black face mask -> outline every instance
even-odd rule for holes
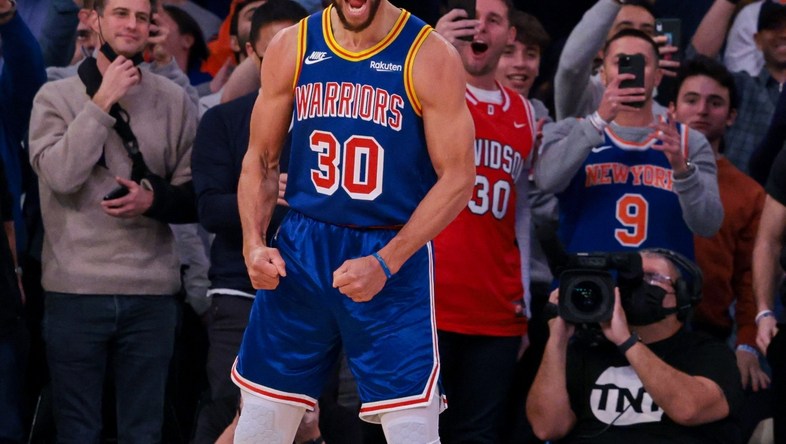
[[[637,326],[649,325],[664,319],[667,315],[678,312],[676,308],[665,308],[661,305],[667,293],[663,288],[645,283],[643,283],[633,290],[629,297],[623,297],[621,303],[626,315],[629,324]]]
[[[113,50],[109,44],[105,42],[100,48],[100,50],[107,58],[111,63],[117,58],[118,54]],[[144,61],[143,55],[141,51],[130,58],[135,66],[137,66]]]

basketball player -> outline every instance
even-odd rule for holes
[[[529,101],[513,90],[503,87],[495,78],[500,57],[515,38],[515,29],[511,23],[512,2],[508,0],[476,0],[477,27],[466,26],[473,21],[456,19],[464,15],[463,10],[453,9],[440,19],[435,29],[457,47],[462,58],[467,81],[466,99],[475,125],[475,158],[476,176],[473,197],[454,221],[435,238],[437,319],[443,384],[451,406],[440,418],[440,436],[444,442],[501,443],[501,427],[507,396],[511,388],[517,357],[527,325],[523,312],[525,288],[521,271],[529,272],[529,206],[527,201],[528,163],[534,140],[536,127],[533,109]]]
[[[433,309],[432,250],[429,242],[468,202],[474,178],[472,155],[473,125],[464,100],[465,83],[460,60],[453,47],[415,17],[384,0],[336,0],[324,10],[279,33],[268,48],[262,67],[262,91],[254,110],[249,147],[239,182],[238,197],[244,240],[244,255],[253,286],[259,290],[232,376],[242,390],[243,406],[234,442],[290,443],[305,409],[312,409],[342,344],[357,380],[363,420],[381,423],[388,442],[439,442],[437,419],[441,406],[437,385],[439,367]],[[285,198],[292,208],[270,247],[263,241],[278,192],[279,155],[291,121],[292,144]]]
[[[703,134],[676,123],[672,115],[667,121],[652,116],[653,91],[662,77],[658,64],[658,48],[649,35],[633,28],[619,32],[607,42],[601,74],[607,86],[598,110],[583,120],[568,118],[556,124],[544,136],[542,151],[535,168],[536,183],[545,191],[558,193],[560,208],[560,236],[568,251],[613,251],[654,247],[666,248],[693,258],[693,235],[710,236],[717,232],[723,220],[723,210],[718,191],[715,156]],[[626,87],[620,82],[636,79],[636,74],[620,73],[620,65],[631,56],[644,57],[642,87]]]

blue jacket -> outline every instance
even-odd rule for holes
[[[197,196],[199,222],[209,232],[215,234],[210,254],[211,265],[209,275],[212,289],[230,289],[254,294],[242,253],[242,232],[237,200],[237,186],[242,166],[242,162],[248,147],[251,113],[257,97],[256,92],[210,109],[203,115],[198,128],[192,154],[192,176]],[[288,209],[277,205],[268,230],[268,242]],[[285,148],[281,158],[281,171],[286,172],[289,150]]]
[[[17,245],[21,248],[25,245],[24,232],[20,206],[20,197],[23,191],[23,163],[27,164],[27,158],[21,159],[22,155],[21,144],[27,134],[34,96],[38,90],[46,81],[45,67],[38,43],[19,15],[15,14],[11,20],[0,28],[4,62],[0,79],[0,155],[4,164],[8,187],[13,199],[13,213],[17,235]]]

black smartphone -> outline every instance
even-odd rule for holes
[[[117,199],[126,195],[129,193],[129,189],[127,187],[123,186],[119,186],[108,193],[103,197],[103,200],[110,200]]]
[[[462,9],[466,11],[467,17],[462,19],[476,19],[476,0],[448,0],[448,11],[455,9]],[[464,36],[459,39],[472,42],[474,36]]]
[[[633,79],[627,79],[620,82],[620,88],[644,88],[644,72],[645,62],[643,54],[620,54],[618,62],[618,73],[623,74],[627,73],[637,76]],[[643,107],[644,103],[642,100],[638,102],[632,102],[627,104],[638,108]]]
[[[657,19],[655,23],[655,30],[658,35],[664,35],[668,38],[666,44],[677,47],[681,47],[681,19],[677,18],[663,18],[661,19]]]

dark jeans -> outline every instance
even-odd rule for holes
[[[193,443],[197,444],[214,442],[234,418],[239,403],[239,388],[230,380],[230,371],[239,349],[253,303],[253,299],[237,296],[217,294],[213,296],[208,319],[208,333],[209,345],[207,361],[207,374],[210,391],[210,398],[199,411]]]
[[[16,326],[9,335],[0,338],[0,443],[13,442],[24,442],[25,434],[23,408],[23,393],[26,355],[27,357],[28,338],[26,332],[26,326],[22,320],[15,320]]]
[[[464,443],[486,443],[495,444],[500,442],[500,428],[505,410],[507,393],[511,387],[517,353],[521,343],[521,337],[500,337],[467,335],[438,331],[442,382],[448,402],[449,408],[440,415],[440,441],[445,444]]]
[[[502,431],[502,443],[511,444],[530,444],[543,442],[536,438],[527,420],[525,406],[529,390],[540,365],[549,333],[547,321],[544,317],[543,310],[548,300],[551,290],[551,283],[539,282],[531,282],[531,317],[528,321],[528,330],[529,346],[524,353],[521,359],[517,362],[514,374],[514,381],[510,391],[507,396],[506,419]]]
[[[172,355],[177,317],[177,307],[175,297],[166,295],[82,295],[47,292],[45,296],[45,307],[43,327],[52,384],[53,407],[58,443],[100,443],[102,424],[101,414],[102,392],[107,372],[113,372],[115,384],[118,443],[157,443],[161,441],[165,389],[170,360]]]

